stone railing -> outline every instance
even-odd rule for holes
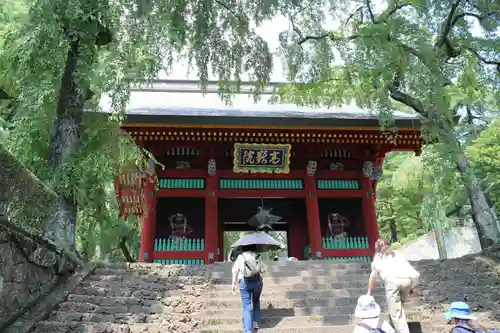
[[[54,192],[38,179],[0,145],[0,211],[0,320],[0,332],[19,318],[33,306],[39,298],[44,296],[55,288],[61,280],[57,270],[58,262],[58,255],[54,252],[45,248],[32,239],[32,235],[43,235],[48,221],[55,211],[53,203],[57,197]]]

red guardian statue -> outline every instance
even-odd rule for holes
[[[193,229],[187,224],[187,218],[182,213],[178,212],[177,213],[172,215],[169,219],[170,224],[172,232],[170,236],[169,235],[169,239],[185,239],[188,235],[192,233]]]
[[[341,215],[337,213],[332,213],[328,215],[328,237],[340,238],[344,238],[347,237],[347,227],[349,226],[349,222],[346,218]]]

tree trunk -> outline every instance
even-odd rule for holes
[[[126,244],[126,237],[122,237],[119,242],[119,246],[127,262],[131,263],[135,261],[129,251]]]
[[[54,173],[61,172],[61,166],[72,157],[78,153],[80,145],[80,133],[82,122],[85,97],[82,91],[87,91],[82,87],[78,87],[77,80],[77,68],[79,60],[80,50],[80,40],[70,41],[67,56],[64,72],[61,80],[61,84],[52,135],[50,149],[49,166]],[[47,236],[51,238],[63,247],[73,250],[76,246],[76,229],[77,207],[75,200],[70,194],[62,194],[56,203],[58,207],[57,212],[53,217],[47,227]]]
[[[471,168],[468,160],[459,143],[455,137],[453,140],[456,149],[455,153],[456,165],[459,172],[462,177],[472,209],[472,215],[474,223],[478,233],[481,246],[484,249],[494,244],[499,243],[500,236],[496,217],[488,202],[487,198],[480,185]]]

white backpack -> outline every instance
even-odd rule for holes
[[[262,267],[260,258],[260,254],[249,253],[248,252],[240,254],[244,259],[242,276],[246,280],[254,281],[259,279],[261,273]]]

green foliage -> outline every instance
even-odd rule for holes
[[[468,217],[470,213],[467,204],[467,197],[459,174],[447,154],[449,150],[438,145],[426,147],[420,157],[410,153],[398,152],[392,153],[387,156],[384,165],[384,175],[377,185],[377,212],[380,230],[383,236],[390,239],[390,222],[395,221],[400,243],[404,244],[413,240],[429,231],[435,227],[437,212],[442,218],[441,227],[445,228],[454,225],[457,217]],[[434,207],[438,201],[441,208]]]
[[[448,1],[432,0],[421,4],[410,2],[402,4],[390,1],[376,6],[369,1],[331,2],[316,1],[308,10],[297,12],[290,23],[295,32],[282,39],[282,54],[286,61],[289,80],[308,83],[286,86],[281,91],[281,100],[304,104],[341,104],[355,101],[358,106],[377,111],[383,125],[390,125],[395,101],[404,104],[415,112],[431,121],[426,122],[426,134],[428,138],[442,138],[455,124],[455,117],[461,106],[468,105],[477,114],[479,105],[485,110],[498,110],[500,75],[496,63],[500,63],[500,43],[494,35],[500,21],[498,3],[461,1],[455,7]],[[483,28],[483,36],[479,35],[471,23],[475,23],[477,17],[482,17],[481,23],[488,22]],[[329,18],[338,23],[339,30],[332,30]],[[325,19],[326,12],[330,16]]]
[[[268,80],[272,64],[267,44],[255,32],[249,21],[260,22],[274,14],[276,3],[259,4],[250,1],[228,6],[221,2],[145,1],[52,0],[27,2],[7,2],[0,15],[0,57],[0,87],[14,102],[2,115],[13,114],[6,125],[3,120],[1,126],[9,128],[8,134],[4,128],[0,134],[9,150],[60,194],[73,199],[79,207],[77,228],[79,248],[89,257],[111,250],[112,244],[124,237],[137,245],[137,225],[132,222],[125,223],[119,219],[113,187],[113,177],[121,164],[138,164],[140,159],[136,146],[117,128],[128,100],[130,84],[136,82],[146,82],[156,77],[160,71],[170,69],[174,61],[180,58],[186,59],[195,66],[203,87],[211,74],[217,76],[221,85],[221,94],[227,100],[238,86],[228,86],[227,80],[254,80],[256,94]],[[94,97],[86,101],[84,109],[89,115],[85,116],[78,144],[80,148],[70,156],[63,156],[63,162],[55,171],[48,167],[48,159],[51,149],[49,145],[53,135],[54,125],[61,118],[56,112],[61,90],[61,80],[68,51],[71,45],[77,45],[76,95],[69,98],[81,98],[91,90]],[[111,94],[113,117],[104,119],[91,113],[99,110],[97,103],[103,92]],[[76,110],[75,122],[84,110]]]
[[[277,101],[311,105],[341,105],[355,102],[359,107],[375,111],[382,126],[394,128],[394,109],[410,110],[422,119],[422,132],[425,139],[441,143],[429,156],[424,168],[433,171],[421,183],[424,197],[436,196],[434,209],[425,206],[423,222],[447,224],[446,209],[462,205],[464,191],[451,191],[454,197],[438,200],[447,195],[443,185],[453,184],[458,175],[450,170],[459,168],[462,185],[458,189],[466,190],[483,247],[500,241],[500,236],[494,212],[484,208],[486,204],[484,193],[476,185],[476,178],[464,154],[462,144],[484,127],[485,120],[500,111],[500,41],[497,36],[500,25],[500,4],[480,1],[461,1],[453,2],[438,0],[399,3],[391,1],[376,4],[369,1],[315,1],[311,7],[299,1],[289,8],[291,31],[282,35],[281,52],[291,83],[281,88]],[[398,216],[403,220],[399,227],[405,235],[415,226],[415,179],[403,179],[405,186],[399,187],[394,182],[386,187],[397,194],[389,200],[382,200],[386,211],[381,216],[382,223],[393,220]],[[405,215],[396,215],[394,205],[404,207]],[[480,22],[481,31],[473,25]]]
[[[497,119],[491,126],[481,133],[480,137],[473,141],[467,150],[470,160],[473,165],[478,177],[481,181],[482,188],[487,192],[492,203],[497,211],[500,209],[500,180],[498,176],[500,169],[500,123]]]
[[[391,244],[391,248],[394,250],[396,250],[400,248],[401,248],[402,244],[401,246],[401,243],[397,242],[395,242]]]

